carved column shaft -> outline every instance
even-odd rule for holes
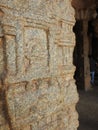
[[[71,1],[67,0],[53,0],[49,1],[45,0],[41,0],[37,1],[33,0],[20,0],[10,1],[6,0],[4,1],[0,1],[0,7],[5,11],[5,15],[3,20],[4,42],[5,47],[3,49],[3,54],[5,51],[5,57],[4,61],[6,65],[5,67],[6,71],[6,76],[3,80],[4,92],[3,96],[5,100],[6,111],[8,118],[6,119],[9,125],[10,130],[58,130],[65,129],[67,130],[72,129],[76,130],[78,126],[78,115],[75,108],[78,98],[75,82],[73,78],[75,68],[72,63],[73,59],[73,51],[75,44],[75,37],[72,30],[73,26],[75,22],[74,15],[74,11],[71,5]]]

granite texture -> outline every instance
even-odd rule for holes
[[[75,84],[73,77],[75,69],[73,65],[73,52],[75,44],[75,37],[72,31],[75,22],[74,15],[74,10],[71,5],[71,0],[0,0],[0,99],[0,130],[66,130],[76,130],[78,126],[78,115],[75,108],[76,104],[78,100],[78,96]]]

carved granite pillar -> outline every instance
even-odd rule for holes
[[[78,96],[75,84],[73,77],[75,69],[72,63],[73,59],[73,51],[75,44],[75,38],[72,29],[75,22],[74,17],[74,11],[71,5],[71,1],[67,0],[51,0],[53,1],[41,0],[37,1],[33,0],[20,1],[20,0],[9,1],[5,0],[6,1],[0,1],[0,7],[5,14],[2,21],[4,40],[3,39],[4,45],[3,51],[4,57],[4,61],[6,73],[5,74],[1,81],[3,81],[4,92],[4,96],[6,111],[7,118],[4,116],[6,119],[10,130],[58,130],[62,129],[71,130],[76,130],[78,126],[78,116],[75,107],[78,100]],[[8,128],[5,129],[8,130]]]

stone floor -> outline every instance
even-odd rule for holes
[[[95,86],[93,89],[87,92],[83,91],[84,90],[79,90],[79,93],[80,99],[77,105],[77,110],[79,114],[79,119],[80,125],[78,129],[79,130],[98,130],[98,86]]]

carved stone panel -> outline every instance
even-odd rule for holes
[[[48,50],[47,44],[48,40],[47,42],[47,35],[45,31],[41,29],[33,28],[29,27],[25,27],[24,30],[24,69],[26,70],[24,70],[27,75],[28,75],[28,74],[33,76],[38,75],[41,73],[42,76],[42,73],[45,73],[47,68],[48,62],[48,52],[47,48]]]
[[[32,127],[33,130],[34,128],[35,121],[37,123],[36,130],[40,129],[38,128],[39,126],[42,130],[47,123],[47,128],[49,124],[52,125],[52,121],[57,122],[56,124],[52,126],[55,130],[57,128],[59,123],[61,124],[59,125],[63,124],[63,127],[67,127],[66,121],[68,122],[69,115],[68,111],[64,111],[67,110],[69,108],[72,103],[76,103],[78,100],[78,98],[77,93],[74,97],[74,93],[76,93],[76,89],[73,83],[75,82],[71,81],[73,82],[69,84],[69,81],[65,80],[65,77],[59,77],[61,78],[47,79],[40,80],[42,79],[31,81],[33,82],[27,82],[19,83],[14,85],[10,85],[7,93],[7,99],[9,115],[11,119],[13,129],[17,130],[17,129],[25,127],[28,123],[28,127],[31,123]],[[61,117],[61,121],[60,123],[57,115],[61,113],[63,114],[59,115]],[[50,122],[46,119],[50,117],[50,119],[51,117]],[[74,114],[77,116],[77,113]],[[77,118],[74,120],[77,122],[76,120]],[[62,108],[62,112],[61,110]],[[63,115],[64,113],[64,117]]]

